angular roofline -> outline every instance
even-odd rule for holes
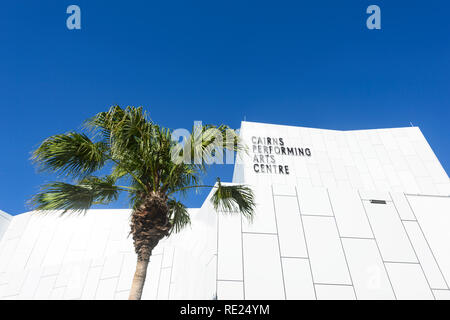
[[[302,126],[291,125],[277,124],[265,122],[247,121],[242,120],[241,123],[241,129],[244,122],[249,123],[266,125],[277,126],[286,127],[303,128],[310,129],[323,130],[339,132],[347,132],[362,131],[379,130],[400,129],[418,128],[419,130],[421,129],[417,126],[394,127],[386,128],[387,127],[382,128],[364,129],[360,129],[342,130],[336,129],[318,128]]]

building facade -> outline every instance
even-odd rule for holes
[[[161,242],[151,258],[142,299],[450,299],[450,180],[418,127],[370,130],[342,131],[242,122],[240,135],[248,147],[248,152],[239,156],[236,162],[232,183],[247,184],[253,188],[257,204],[254,220],[248,221],[237,214],[215,212],[208,196],[201,208],[191,209],[192,226]],[[0,299],[127,299],[137,259],[128,232],[130,210],[92,210],[82,216],[72,215],[60,217],[55,213],[40,216],[31,212],[13,216],[0,212]]]

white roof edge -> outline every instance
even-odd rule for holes
[[[13,216],[1,210],[0,211],[0,217],[4,218],[8,220],[10,220],[14,217]]]
[[[302,128],[310,129],[323,130],[331,131],[344,132],[362,131],[379,130],[400,129],[405,129],[416,128],[421,129],[417,126],[411,126],[397,127],[383,128],[363,129],[356,129],[344,130],[334,129],[318,128],[308,127],[296,125],[291,125],[277,124],[261,122],[251,121],[241,121],[241,129],[242,127],[242,123],[246,123],[244,122],[250,123],[266,125],[275,126],[289,127]]]

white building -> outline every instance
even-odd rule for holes
[[[313,299],[450,299],[450,183],[447,175],[418,127],[371,130],[339,131],[243,122],[240,134],[249,147],[249,153],[235,165],[233,183],[246,183],[254,188],[257,204],[254,222],[250,223],[238,215],[216,215],[208,198],[201,208],[191,210],[193,220],[192,227],[160,243],[152,255],[143,299]],[[36,215],[29,212],[12,217],[0,211],[0,299],[127,299],[136,261],[131,238],[127,238],[129,210],[90,210],[85,216]]]

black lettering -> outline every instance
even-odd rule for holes
[[[308,147],[307,149],[306,147],[305,152],[307,156],[311,156],[311,151]]]
[[[258,173],[259,173],[259,165],[258,164],[254,164],[254,166],[253,167],[255,172]],[[258,171],[257,169],[258,167]]]
[[[287,150],[288,155],[293,155],[294,153],[293,148],[286,147],[288,148],[286,148]]]
[[[260,163],[264,163],[265,162],[264,159],[264,155],[260,155]]]

